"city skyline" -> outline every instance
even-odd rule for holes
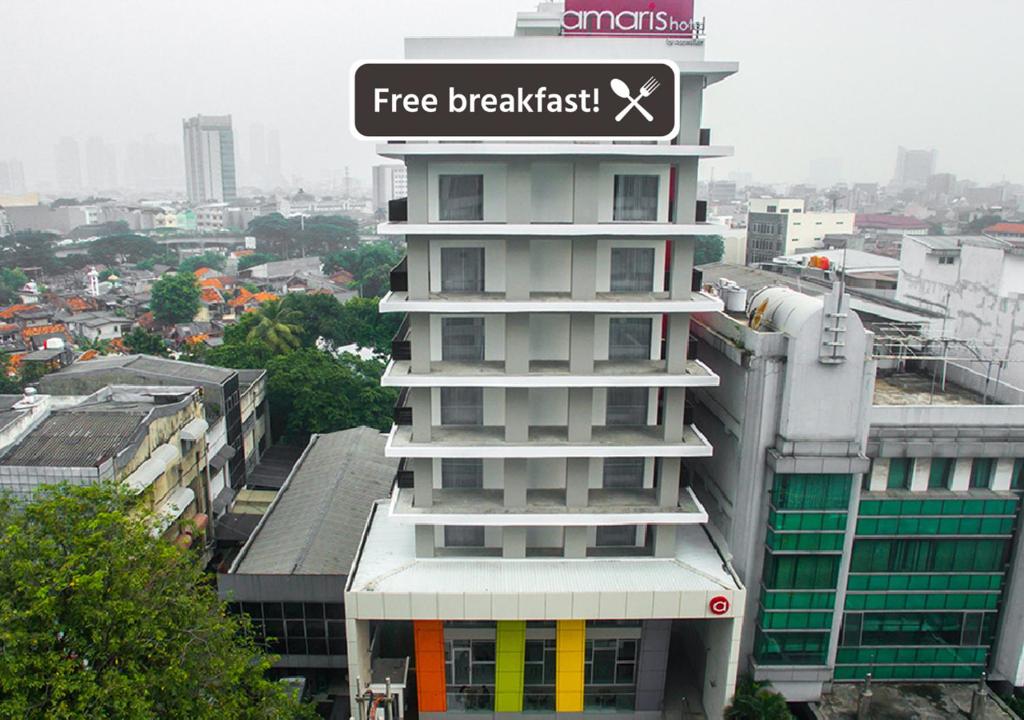
[[[393,0],[394,12],[380,13],[356,6],[309,1],[301,11],[275,5],[222,3],[201,7],[214,21],[199,29],[183,20],[160,25],[165,44],[189,46],[189,54],[152,53],[147,29],[161,13],[160,2],[140,7],[110,0],[83,7],[66,3],[41,32],[31,32],[40,21],[31,3],[7,2],[0,13],[6,24],[26,30],[0,48],[0,63],[27,70],[11,78],[8,96],[20,99],[13,111],[0,119],[0,157],[21,160],[29,189],[57,189],[53,147],[65,137],[76,140],[81,154],[92,136],[114,147],[121,159],[127,146],[149,136],[157,144],[173,143],[181,151],[180,118],[199,114],[232,114],[239,130],[240,188],[264,178],[250,163],[249,129],[257,123],[280,133],[280,164],[285,184],[339,185],[347,165],[355,178],[368,179],[374,162],[372,144],[352,140],[347,129],[347,77],[351,63],[364,58],[400,58],[405,35],[507,35],[517,12],[534,8],[533,0],[495,0],[492,13],[480,14],[468,0],[445,0],[446,13],[421,4]],[[800,183],[839,167],[842,182],[890,181],[896,147],[938,149],[937,170],[984,183],[1024,180],[1024,141],[1013,130],[1013,118],[1024,112],[1024,100],[1005,92],[1024,63],[1012,54],[1012,31],[1024,18],[1023,7],[1004,3],[974,8],[975,21],[987,28],[984,40],[964,35],[956,14],[940,12],[946,4],[914,0],[884,8],[886,15],[822,13],[819,4],[798,0],[783,7],[744,2],[727,4],[702,1],[696,11],[708,19],[708,51],[733,57],[750,70],[732,87],[715,88],[706,121],[717,140],[736,146],[736,157],[716,166],[716,178],[735,172],[749,173],[760,182]],[[999,113],[978,113],[968,98],[943,101],[950,89],[969,85],[977,97],[1001,97]],[[46,56],[87,50],[89,59],[48,75]],[[118,43],[92,43],[111,13],[118,15]],[[780,28],[779,35],[800,46],[800,53],[777,53],[778,36],[764,27]],[[303,47],[303,61],[296,67],[291,47]],[[185,19],[194,3],[185,2],[175,14]],[[132,184],[130,174],[119,168],[119,184]],[[992,69],[987,74],[969,72],[981,63]],[[275,27],[270,43],[258,28]],[[956,53],[935,53],[941,46],[956,47]],[[225,37],[216,29],[229,26],[236,30]],[[133,55],[132,64],[123,63],[124,52]],[[111,12],[94,12],[100,4]]]

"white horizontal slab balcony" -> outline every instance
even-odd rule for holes
[[[665,525],[704,524],[708,519],[707,513],[689,488],[685,488],[676,507],[659,507],[655,488],[626,489],[591,489],[588,494],[588,505],[584,507],[566,507],[564,490],[535,489],[527,491],[526,507],[510,508],[504,506],[502,489],[434,489],[432,493],[433,505],[425,508],[414,506],[414,490],[395,488],[389,512],[396,522],[417,525],[431,525],[555,527],[578,526]]]
[[[451,222],[424,223],[386,222],[378,225],[377,231],[380,236],[407,235],[484,238],[489,237],[503,238],[516,236],[537,237],[603,237],[668,238],[683,236],[723,235],[729,229],[723,225],[708,223],[676,224],[672,223],[521,223]]]
[[[462,387],[523,388],[616,387],[718,387],[721,379],[706,365],[697,359],[688,361],[684,373],[667,373],[665,360],[636,361],[595,361],[593,374],[570,373],[568,361],[535,361],[530,363],[530,371],[524,374],[506,373],[503,361],[465,362],[443,361],[432,362],[428,373],[413,373],[409,361],[390,361],[380,382],[385,387]]]
[[[378,144],[376,150],[380,156],[395,159],[403,159],[410,156],[433,157],[458,156],[485,156],[489,158],[507,156],[556,157],[605,157],[618,159],[669,159],[687,157],[709,158],[728,157],[734,154],[733,146],[711,145],[640,144],[596,142],[560,142],[531,143],[527,142],[482,142],[478,143],[466,142],[409,142],[401,143]]]
[[[685,426],[682,442],[668,442],[663,439],[663,432],[661,426],[621,427],[594,426],[590,442],[569,441],[566,427],[534,426],[529,429],[528,441],[523,443],[507,442],[505,438],[505,428],[501,426],[436,426],[431,429],[431,440],[427,442],[412,442],[411,426],[392,426],[385,448],[385,457],[432,458],[539,458],[658,457],[709,457],[714,453],[711,444],[694,426]]]
[[[433,293],[425,300],[410,300],[406,291],[390,291],[381,299],[379,306],[380,312],[429,312],[450,314],[525,313],[564,313],[575,312],[641,314],[650,313],[719,312],[725,308],[722,300],[702,292],[693,292],[682,298],[674,299],[666,292],[632,293],[597,293],[593,299],[574,299],[567,293],[536,293],[524,300],[508,300],[503,293]]]
[[[417,557],[415,550],[415,528],[388,515],[386,501],[379,501],[373,506],[360,549],[347,580],[345,598],[347,618],[366,620],[561,620],[565,619],[610,620],[665,618],[742,618],[746,593],[702,525],[684,525],[677,528],[676,552],[671,558],[633,557],[628,559],[592,557],[577,559],[555,558]]]

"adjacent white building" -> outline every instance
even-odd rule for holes
[[[199,115],[183,120],[183,134],[186,174],[186,188],[189,201],[194,204],[225,201],[236,198],[236,173],[234,139],[230,115],[218,116]]]
[[[373,206],[375,211],[386,210],[389,201],[407,197],[408,192],[407,171],[405,165],[393,164],[382,164],[373,167]]]
[[[821,248],[825,236],[829,234],[848,234],[853,233],[855,214],[846,212],[827,213],[823,212],[806,212],[804,199],[800,198],[754,198],[749,201],[747,228],[747,246],[746,261],[750,264],[770,262],[776,257]]]

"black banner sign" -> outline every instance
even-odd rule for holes
[[[411,61],[359,64],[354,70],[352,81],[352,131],[358,136],[370,139],[607,139],[612,140],[671,139],[678,131],[678,69],[670,62],[461,62]]]

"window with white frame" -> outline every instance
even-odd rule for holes
[[[445,544],[446,547],[484,547],[484,528],[481,526],[445,526],[444,530]]]
[[[621,222],[639,222],[656,221],[658,216],[659,175],[649,175],[615,174],[614,179],[613,220]]]
[[[644,387],[635,388],[629,387],[608,388],[606,392],[607,396],[606,407],[606,426],[635,426],[647,424],[649,389]]]
[[[478,489],[483,487],[483,460],[478,458],[444,458],[441,462],[441,486],[445,489]]]
[[[483,389],[478,387],[446,387],[440,389],[440,417],[442,425],[463,425],[478,426],[483,424]]]
[[[484,289],[484,247],[442,247],[440,251],[441,271],[441,291],[457,293],[482,293]]]
[[[483,220],[483,182],[484,176],[480,174],[439,174],[438,179],[439,194],[438,215],[440,221],[462,222]]]
[[[627,360],[650,359],[651,355],[652,329],[652,322],[650,318],[624,317],[626,318],[609,318],[609,360]]]
[[[645,458],[605,458],[603,469],[603,488],[610,489],[635,489],[643,487],[645,468]]]
[[[611,249],[610,278],[610,292],[651,292],[654,288],[654,278],[655,252],[654,248],[615,247]]]
[[[484,360],[484,319],[480,317],[448,317],[442,319],[442,360],[447,361],[478,362]]]

